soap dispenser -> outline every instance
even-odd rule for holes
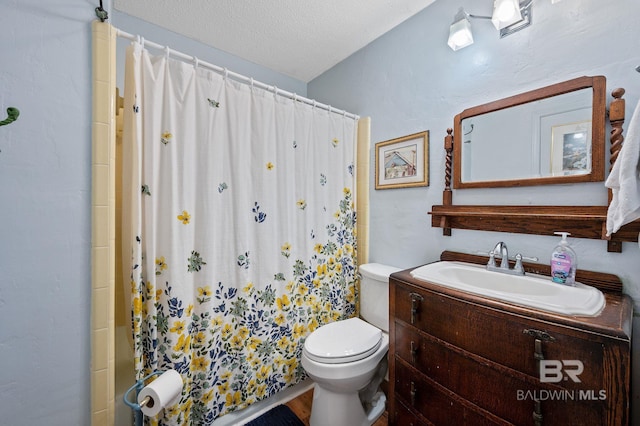
[[[552,281],[561,284],[573,286],[575,285],[575,276],[577,265],[577,257],[575,252],[569,244],[566,238],[569,233],[565,232],[555,232],[554,234],[563,236],[561,240],[552,252],[551,259],[551,273]]]

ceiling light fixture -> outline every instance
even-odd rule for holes
[[[531,7],[534,0],[524,0],[520,3],[519,0],[494,0],[492,16],[486,16],[469,14],[462,8],[459,9],[450,28],[448,44],[454,51],[456,51],[474,43],[471,26],[470,18],[491,20],[496,29],[500,30],[500,38],[505,37],[531,25]]]

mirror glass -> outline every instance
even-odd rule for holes
[[[454,188],[505,186],[515,186],[604,180],[604,152],[605,88],[604,77],[583,77],[465,110],[456,117],[454,137]]]

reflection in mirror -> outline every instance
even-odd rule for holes
[[[462,149],[462,182],[530,178],[579,174],[588,174],[591,170],[591,118],[592,92],[589,88],[582,90],[477,116],[467,118],[462,121],[463,142]],[[501,157],[510,159],[496,166],[496,152]],[[496,134],[495,129],[501,129]]]
[[[604,180],[604,140],[605,88],[604,77],[583,77],[465,110],[456,117],[454,139],[454,188],[505,186],[515,186]]]

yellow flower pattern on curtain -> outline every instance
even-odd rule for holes
[[[131,217],[131,297],[136,373],[139,378],[157,370],[176,369],[185,383],[179,402],[148,422],[165,425],[208,425],[219,416],[248,406],[302,380],[306,376],[299,360],[306,336],[321,325],[356,315],[356,247],[354,197],[355,120],[237,82],[165,56],[152,56],[136,42],[127,51],[125,102],[124,142],[131,159],[125,180]]]

